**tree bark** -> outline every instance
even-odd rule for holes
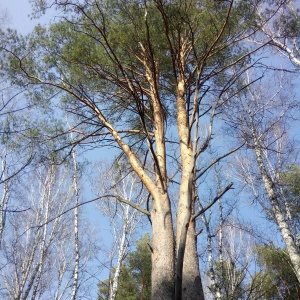
[[[260,170],[266,192],[270,200],[272,208],[273,213],[275,217],[275,220],[279,228],[287,249],[295,274],[300,283],[300,256],[296,245],[294,241],[288,225],[278,203],[278,197],[274,188],[274,184],[268,175],[263,159],[262,151],[257,137],[255,131],[253,124],[252,127],[252,136],[254,143],[254,148],[258,165]]]
[[[118,251],[118,255],[117,264],[115,270],[114,276],[112,282],[110,290],[109,300],[115,300],[117,294],[119,279],[121,272],[121,265],[125,255],[126,247],[125,243],[127,226],[126,221],[125,222],[123,221],[122,233],[121,240]]]
[[[175,260],[174,251],[174,238],[172,222],[172,218],[169,199],[167,193],[161,194],[161,199],[153,199],[153,207],[151,215],[153,239],[152,256],[152,275],[151,273],[152,286],[151,299],[154,300],[160,299],[169,300],[174,300],[174,264]]]
[[[193,199],[194,171],[196,159],[195,154],[192,147],[188,117],[188,111],[186,107],[186,102],[184,98],[185,92],[185,87],[184,76],[180,75],[178,80],[177,89],[177,100],[176,104],[177,110],[177,124],[180,143],[180,148],[182,171],[180,186],[180,191],[177,212],[177,218],[176,247],[177,259],[175,285],[175,299],[178,300],[184,299],[185,300],[189,299],[200,300],[204,299],[199,268],[199,263],[197,255],[197,250],[195,230],[195,226],[194,221],[191,221],[191,217],[193,209]],[[181,59],[184,60],[183,56]]]
[[[73,180],[75,196],[75,200],[74,219],[74,234],[75,256],[75,262],[73,274],[73,283],[71,296],[71,300],[75,300],[76,298],[78,286],[79,272],[80,253],[79,250],[79,206],[78,208],[79,200],[78,178],[77,164],[76,155],[74,149],[72,149],[73,166],[74,170]]]
[[[209,269],[208,274],[210,278],[210,290],[215,300],[220,300],[222,299],[219,286],[217,285],[214,267],[213,264],[213,257],[212,240],[212,236],[208,220],[207,219],[205,214],[201,215],[206,230],[207,238],[207,249],[208,261]],[[222,266],[222,260],[221,262],[220,257],[219,255],[220,266]],[[219,243],[221,239],[220,237],[219,241]],[[219,245],[219,250],[220,248],[220,243]],[[221,226],[219,230],[221,230]]]
[[[197,250],[197,237],[195,231],[195,222],[191,221],[188,228],[186,240],[185,254],[184,255],[183,269],[182,294],[182,300],[194,300],[199,299],[204,300],[204,296],[203,291],[202,284],[199,267],[199,262]]]

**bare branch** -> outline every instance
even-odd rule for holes
[[[192,222],[194,220],[206,211],[216,203],[228,190],[230,190],[233,185],[232,181],[231,183],[224,188],[213,200],[197,213],[192,216],[191,218]]]

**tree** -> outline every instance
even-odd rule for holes
[[[235,300],[248,299],[252,299],[253,293],[253,287],[248,284],[252,277],[252,273],[251,268],[256,268],[256,264],[254,260],[253,253],[254,245],[253,238],[255,234],[252,229],[229,217],[222,225],[223,238],[218,243],[218,249],[213,252],[217,252],[218,257],[215,256],[208,270],[209,274],[213,268],[214,277],[214,281],[211,282],[210,291],[214,300],[216,294],[221,299]],[[218,227],[218,231],[222,230]]]
[[[19,182],[15,182],[11,191],[11,203],[23,209],[22,212],[8,214],[7,231],[3,238],[3,246],[0,253],[1,257],[0,274],[1,278],[0,291],[2,299],[38,299],[42,298],[59,299],[64,296],[71,297],[73,281],[77,263],[74,259],[76,255],[75,247],[76,243],[69,239],[74,231],[74,218],[69,214],[64,213],[74,205],[74,187],[68,166],[46,165],[36,166],[34,171],[22,176]],[[80,252],[82,257],[78,272],[76,294],[85,294],[83,280],[87,281],[84,272],[86,263],[93,257],[86,235],[85,240],[81,239]]]
[[[259,281],[263,279],[258,287],[261,297],[260,299],[264,299],[268,300],[273,299],[299,299],[300,291],[300,284],[297,278],[293,269],[291,261],[287,251],[277,248],[273,245],[269,246],[262,245],[258,245],[255,250],[258,257],[258,261],[261,267],[262,267],[262,271],[258,273],[254,279],[255,281]]]
[[[50,6],[64,11],[64,20],[52,25],[49,30],[38,26],[28,38],[17,37],[11,33],[6,36],[4,46],[8,58],[11,81],[30,88],[30,100],[37,100],[36,104],[49,105],[49,99],[60,99],[59,105],[79,118],[73,129],[78,135],[77,143],[90,140],[117,147],[127,160],[150,194],[149,210],[139,209],[151,218],[153,242],[152,249],[152,299],[203,299],[196,242],[195,223],[203,210],[195,211],[196,184],[211,166],[237,149],[230,149],[206,164],[200,158],[205,157],[208,145],[216,143],[215,126],[217,117],[226,103],[243,87],[237,84],[238,79],[249,66],[251,56],[265,45],[245,44],[258,30],[256,19],[258,9],[267,6],[263,1],[192,1],[107,1],[103,0],[75,1],[33,1],[43,13]],[[179,181],[179,194],[173,206],[169,196],[172,184]],[[272,0],[269,9],[271,19],[282,2],[274,4]],[[211,205],[233,185],[229,182],[214,199]],[[172,150],[174,144],[178,149]]]
[[[122,263],[128,253],[128,250],[133,239],[133,236],[138,226],[141,227],[143,223],[142,218],[143,215],[133,207],[128,204],[141,206],[146,202],[147,196],[138,178],[133,174],[130,171],[122,159],[119,159],[111,168],[100,167],[96,175],[97,178],[95,184],[97,194],[102,196],[102,200],[97,204],[100,209],[109,220],[114,238],[113,245],[109,255],[110,265],[111,270],[114,259],[116,259],[116,263],[113,274],[108,283],[109,285],[109,300],[114,300],[117,296],[120,275],[122,271]],[[99,182],[101,187],[99,192]]]
[[[299,13],[299,9],[297,6],[297,2],[292,0],[293,1],[285,1],[284,5],[280,8],[276,17],[272,22],[265,22],[266,15],[262,11],[260,14],[260,22],[263,24],[261,25],[263,35],[256,41],[260,41],[266,39],[270,40],[270,45],[278,52],[283,56],[288,58],[298,69],[300,66],[300,50],[298,44],[299,44],[300,30]]]
[[[122,300],[120,299],[129,300],[134,300],[141,299],[146,300],[151,299],[151,252],[149,247],[150,239],[148,233],[141,238],[137,241],[136,246],[136,250],[129,253],[121,267],[120,282],[116,297],[117,300]],[[98,284],[99,290],[98,299],[101,300],[108,299],[109,293],[109,288],[108,286],[109,280],[106,280]]]
[[[273,80],[278,80],[278,86],[276,90],[270,90],[265,82],[260,77],[258,82],[246,88],[244,92],[236,97],[236,99],[231,102],[236,107],[230,106],[230,116],[229,116],[234,133],[239,140],[243,140],[247,146],[247,157],[243,158],[239,158],[240,168],[243,177],[246,184],[250,186],[255,197],[264,210],[268,218],[277,224],[289,255],[296,275],[300,283],[300,256],[298,248],[296,244],[296,236],[293,238],[293,222],[289,210],[289,206],[281,186],[281,174],[294,159],[293,152],[294,148],[288,137],[287,129],[292,111],[298,104],[291,100],[292,95],[286,93],[284,82],[282,77],[279,78],[273,77]],[[249,73],[246,80],[249,84],[257,79],[252,79]],[[268,75],[265,73],[266,77],[268,81]],[[250,156],[253,160],[249,161]],[[252,164],[255,160],[255,166]]]
[[[130,269],[125,266],[121,266],[120,271],[120,276],[118,286],[118,290],[115,299],[119,300],[124,299],[129,300],[133,300],[138,299],[138,288],[137,284],[134,279]],[[99,283],[98,284],[98,300],[105,300],[109,299],[110,285],[110,278]],[[112,275],[114,275],[114,272],[112,272]]]
[[[27,144],[28,140],[23,139],[24,144],[20,147],[20,142],[28,127],[28,123],[24,115],[24,111],[28,109],[27,105],[20,104],[20,100],[16,94],[14,89],[10,86],[1,82],[0,97],[0,117],[1,115],[0,124],[0,156],[1,164],[0,189],[2,194],[0,202],[0,247],[5,226],[7,213],[20,212],[18,208],[10,205],[10,190],[12,185],[11,181],[14,180],[14,177],[20,176],[33,160],[33,151],[32,146]]]

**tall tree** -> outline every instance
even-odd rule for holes
[[[121,151],[151,196],[151,204],[148,211],[139,209],[151,217],[153,241],[152,250],[152,299],[203,299],[197,252],[195,224],[202,211],[195,211],[196,183],[213,164],[233,151],[222,153],[212,163],[202,160],[209,144],[216,143],[215,124],[218,115],[224,106],[240,87],[236,84],[239,77],[249,66],[250,56],[265,45],[245,44],[258,30],[256,17],[258,10],[266,6],[264,1],[196,1],[111,1],[100,0],[84,1],[49,1],[34,1],[36,9],[45,12],[48,6],[60,9],[64,15],[63,20],[51,26],[49,30],[38,26],[29,37],[21,38],[9,32],[3,47],[7,53],[11,80],[30,89],[30,98],[38,104],[49,105],[49,99],[60,98],[59,106],[79,117],[74,129],[80,135],[77,143],[88,140],[112,144]],[[179,193],[175,206],[171,204],[170,193],[171,183],[179,181]],[[268,9],[270,20],[276,13],[282,1],[267,1],[270,5]],[[220,194],[224,193],[232,186],[228,183]],[[172,150],[172,145],[177,145],[176,149]],[[178,176],[172,178],[172,173]]]
[[[293,110],[298,104],[294,101],[291,94],[287,94],[282,75],[280,78],[273,77],[273,81],[278,80],[277,88],[272,90],[268,88],[267,83],[263,84],[265,80],[260,80],[245,89],[244,93],[240,94],[232,103],[236,107],[230,106],[231,110],[230,115],[231,125],[238,139],[245,141],[247,146],[247,158],[243,159],[239,159],[241,172],[245,181],[251,188],[257,200],[261,205],[265,212],[268,218],[276,223],[280,232],[284,242],[296,275],[300,283],[300,255],[296,242],[297,236],[293,236],[293,228],[288,204],[281,187],[281,174],[294,159],[293,150],[293,145],[289,139],[287,129],[289,125],[290,117]],[[248,74],[246,81],[250,84],[255,79]],[[253,161],[249,162],[251,157],[256,163],[254,168]],[[265,72],[266,79],[269,80],[268,76]]]

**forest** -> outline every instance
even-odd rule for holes
[[[28,0],[32,7],[31,18],[42,21],[47,16],[52,19],[47,25],[37,25],[26,35],[10,27],[7,15],[0,11],[0,299],[9,300],[87,299],[94,300],[259,300],[300,299],[300,162],[299,158],[300,98],[299,82],[300,62],[300,0]]]

